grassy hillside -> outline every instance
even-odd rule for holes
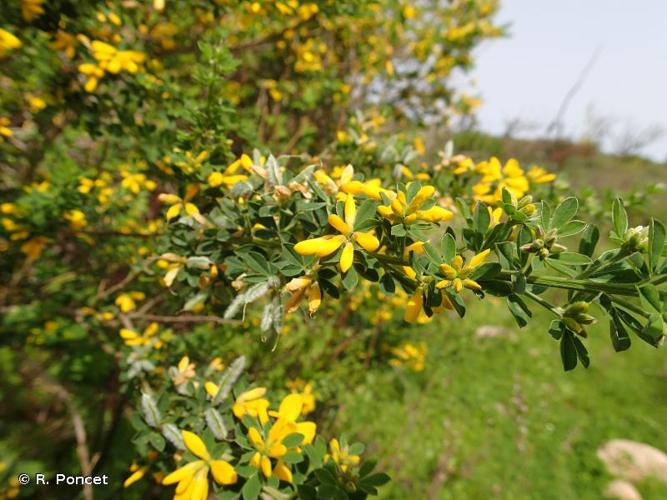
[[[524,330],[518,330],[501,302],[473,307],[466,322],[455,318],[436,321],[423,329],[423,340],[430,346],[426,369],[418,374],[391,369],[369,372],[363,383],[351,389],[340,414],[339,426],[373,446],[373,453],[384,458],[382,465],[395,479],[384,492],[385,498],[576,498],[599,498],[609,478],[595,452],[607,439],[628,438],[667,448],[667,431],[663,425],[667,418],[667,361],[663,353],[636,340],[631,350],[617,355],[610,348],[606,325],[596,325],[588,342],[592,357],[592,367],[563,373],[557,343],[545,332],[550,318],[544,316]],[[640,487],[646,498],[667,498],[667,486],[647,483]],[[500,337],[481,338],[474,332],[485,324],[508,328]]]

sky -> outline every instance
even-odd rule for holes
[[[590,116],[605,117],[612,127],[603,146],[612,150],[619,141],[614,138],[657,126],[665,129],[664,135],[641,152],[659,161],[667,161],[667,0],[502,0],[497,22],[509,24],[510,37],[486,42],[477,51],[477,67],[473,75],[483,102],[478,117],[482,129],[495,133],[504,133],[507,121],[517,119],[533,126],[519,135],[539,135],[556,116],[565,95],[597,52],[595,61],[563,117],[565,136],[580,137],[589,129]]]

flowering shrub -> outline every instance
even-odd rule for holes
[[[520,327],[529,323],[533,306],[546,308],[554,317],[549,332],[559,343],[565,370],[590,363],[585,345],[586,327],[604,314],[609,319],[612,342],[617,351],[629,348],[632,334],[657,347],[665,333],[665,226],[651,218],[645,227],[630,227],[622,200],[613,205],[610,250],[596,252],[600,229],[577,218],[579,202],[554,186],[555,175],[536,165],[525,169],[516,160],[478,159],[455,154],[450,142],[438,156],[424,145],[422,127],[449,123],[474,111],[478,99],[459,92],[449,77],[472,67],[472,48],[503,31],[491,22],[498,5],[492,0],[442,2],[222,1],[194,4],[185,0],[121,1],[14,0],[0,12],[0,291],[3,393],[12,427],[0,440],[5,495],[36,494],[37,485],[17,488],[17,472],[71,468],[89,476],[107,470],[137,498],[169,490],[178,498],[365,498],[389,479],[361,457],[363,447],[327,430],[341,385],[356,363],[380,360],[399,369],[423,371],[427,345],[415,340],[382,336],[404,322],[425,325],[435,314],[465,314],[467,304],[490,295],[503,297]],[[347,344],[316,346],[315,322],[335,316],[339,327],[353,321],[374,333],[369,344],[345,357]],[[313,347],[312,357],[288,363],[284,345],[299,328],[302,335],[290,343]],[[567,296],[555,304],[549,289],[567,289]],[[331,376],[318,385],[311,363]],[[28,432],[39,445],[23,443]],[[43,426],[43,414],[55,425]],[[94,497],[88,484],[83,496]]]

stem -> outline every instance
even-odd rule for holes
[[[595,261],[591,267],[578,275],[576,279],[588,278],[592,273],[598,272],[615,263],[623,259],[629,255],[619,249],[618,253],[615,255],[608,261],[601,263],[599,261]]]
[[[524,291],[523,295],[524,295],[531,299],[542,306],[547,309],[555,315],[560,318],[562,316],[561,313],[556,310],[553,306],[543,299],[537,295],[533,293],[528,291]]]
[[[622,307],[627,309],[640,315],[645,318],[648,318],[650,315],[641,308],[640,307],[625,300],[614,296],[610,296],[611,301],[621,306]]]

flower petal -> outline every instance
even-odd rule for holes
[[[330,214],[328,217],[329,224],[342,234],[346,235],[350,233],[351,229],[349,225],[341,219],[338,215],[334,214]]]
[[[204,443],[201,438],[194,433],[189,431],[183,430],[182,435],[184,442],[188,450],[198,457],[206,460],[210,460],[210,456],[206,447]]]
[[[375,252],[379,248],[380,244],[379,240],[370,232],[356,232],[353,237],[358,244],[368,252]]]
[[[339,261],[341,271],[344,273],[348,271],[352,265],[354,256],[354,248],[353,244],[348,242],[345,246],[342,253],[341,252],[340,263]]]
[[[222,485],[227,485],[236,483],[238,477],[236,472],[233,466],[227,462],[223,460],[214,460],[209,463],[215,481]]]
[[[162,485],[168,485],[176,483],[181,481],[187,477],[191,477],[204,465],[204,461],[198,460],[189,463],[179,468],[168,475],[162,480]]]
[[[355,223],[356,217],[356,207],[355,202],[354,195],[348,194],[346,198],[344,208],[345,217],[345,221],[352,229]]]
[[[279,408],[279,416],[293,422],[298,418],[301,413],[302,408],[303,404],[303,399],[301,395],[297,393],[293,393],[285,397],[282,401]]]

